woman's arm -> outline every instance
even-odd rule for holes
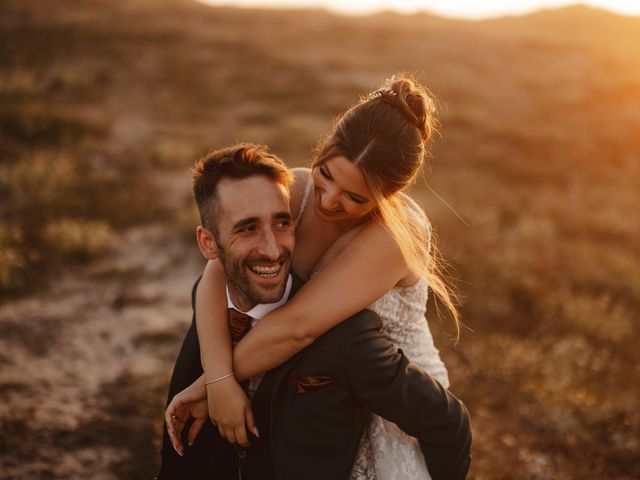
[[[199,379],[196,383],[219,378],[233,371],[231,338],[229,333],[226,290],[223,268],[219,260],[210,260],[206,266],[196,294],[196,323],[201,353],[201,361],[204,371],[204,379]],[[258,434],[249,402],[243,390],[233,377],[229,377],[206,386],[209,416],[218,427],[220,434],[231,442],[247,446],[248,442],[245,425],[256,435]]]
[[[217,378],[232,371],[232,351],[231,340],[228,323],[226,288],[223,268],[219,260],[209,260],[206,265],[196,293],[195,309],[196,313],[196,324],[200,349],[201,362],[205,373],[205,380]]]
[[[408,269],[397,243],[388,231],[380,224],[371,222],[361,229],[338,256],[301,288],[299,292],[286,304],[263,318],[236,346],[233,352],[233,362],[236,378],[242,380],[276,367],[313,342],[316,338],[381,297],[407,275]]]

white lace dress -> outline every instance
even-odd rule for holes
[[[383,322],[382,332],[399,348],[401,348],[410,360],[421,367],[447,389],[449,383],[447,371],[434,344],[425,316],[427,297],[427,283],[421,280],[411,287],[396,287],[368,307],[379,315]],[[396,425],[374,414],[369,425],[364,432],[350,477],[351,480],[422,480],[430,478],[423,455],[417,440],[401,431]]]
[[[425,315],[428,289],[425,281],[421,280],[409,287],[395,287],[368,307],[381,317],[383,324],[382,331],[395,346],[402,349],[410,360],[421,367],[446,388],[449,386],[448,373],[434,344]],[[361,440],[355,462],[350,475],[350,480],[431,480],[418,441],[402,431],[394,424],[376,415],[372,415],[372,419]],[[297,218],[294,223],[298,227],[307,203],[313,184],[310,178],[307,183]],[[431,230],[426,219],[427,230]]]

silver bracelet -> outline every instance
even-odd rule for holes
[[[229,373],[215,379],[205,382],[205,386],[208,385],[215,383],[230,377],[234,375],[234,371]]]

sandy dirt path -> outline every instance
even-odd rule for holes
[[[89,265],[67,269],[52,280],[48,292],[0,305],[0,479],[65,478],[76,479],[152,478],[156,472],[163,407],[171,370],[183,336],[191,320],[190,290],[202,266],[202,260],[195,245],[187,246],[179,233],[171,232],[165,224],[159,223],[133,228],[123,234],[118,245],[109,255]]]

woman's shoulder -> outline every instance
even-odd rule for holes
[[[305,193],[308,184],[311,178],[311,171],[309,168],[299,167],[290,169],[293,176],[293,181],[290,187],[290,204],[292,217],[295,219],[299,218],[300,209]]]
[[[306,181],[311,175],[311,169],[307,167],[295,167],[290,169],[290,172],[293,174],[295,183],[298,180],[302,180]]]

